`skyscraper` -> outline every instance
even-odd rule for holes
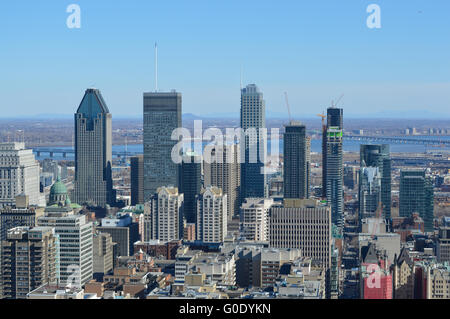
[[[426,174],[425,170],[402,170],[400,174],[400,184],[399,213],[400,217],[409,217],[414,213],[418,212],[424,221],[424,228],[426,232],[432,232],[434,229],[433,223],[434,215],[434,199],[432,179],[428,176]]]
[[[325,115],[322,115],[322,167],[322,198],[326,198],[327,194],[327,186],[326,188],[327,182],[327,178],[326,180],[327,174],[327,137],[328,139],[327,132],[327,125],[324,120]]]
[[[174,162],[171,157],[171,153],[178,141],[171,138],[173,130],[182,126],[182,94],[174,91],[169,93],[156,92],[152,93],[144,93],[143,103],[144,123],[143,127],[144,135],[144,200],[147,201],[156,193],[159,187],[170,186],[179,187],[179,165]]]
[[[331,264],[332,232],[331,213],[330,208],[321,204],[317,201],[309,199],[285,199],[283,205],[273,205],[270,210],[270,247],[281,248],[292,248],[301,249],[303,255],[321,263],[324,268],[328,269]]]
[[[39,164],[35,159],[32,149],[25,149],[25,144],[20,142],[14,142],[10,143],[0,143],[0,207],[7,206],[15,206],[15,197],[20,194],[28,195],[30,205],[38,206],[39,205],[45,206],[45,202],[42,203],[43,198],[41,198],[39,184],[40,180],[39,173]]]
[[[262,160],[266,155],[265,145],[262,134],[259,130],[266,127],[265,118],[265,102],[263,98],[263,94],[255,84],[250,84],[241,90],[241,101],[240,126],[246,132],[244,140],[241,140],[241,157],[241,201],[250,197],[265,197],[265,192],[266,176],[264,173],[264,163]]]
[[[331,107],[327,109],[326,162],[326,189],[326,198],[331,207],[332,222],[337,225],[342,225],[343,211],[343,151],[342,147],[343,135],[343,109],[339,108]]]
[[[361,167],[359,173],[359,213],[359,222],[364,218],[375,217],[381,201],[381,175],[378,167]]]
[[[211,163],[204,161],[204,186],[215,186],[221,188],[227,196],[228,218],[230,221],[233,216],[239,215],[240,197],[241,167],[239,162],[240,150],[238,143],[233,145],[216,146],[211,150],[211,155],[214,159],[222,155],[222,161],[218,160]],[[227,158],[232,160],[227,160]]]
[[[193,152],[187,152],[183,157],[183,161],[181,165],[181,176],[180,189],[184,196],[184,217],[188,223],[195,223],[197,219],[196,196],[200,194],[202,189],[201,174],[201,167],[202,163],[201,156],[197,155]]]
[[[9,230],[8,229],[7,238],[1,242],[2,248],[2,264],[1,262],[2,276],[1,281],[3,289],[3,294],[2,298],[11,299],[25,299],[27,294],[31,291],[45,284],[56,284],[58,280],[58,249],[57,238],[54,231],[51,227],[17,227]]]
[[[360,145],[360,167],[376,167],[378,168],[381,180],[381,190],[380,199],[381,199],[383,218],[391,218],[391,168],[390,147],[387,143],[382,145]]]
[[[144,184],[143,186],[144,178],[144,173],[143,156],[142,154],[130,158],[130,162],[131,170],[130,174],[131,190],[131,205],[144,204],[144,195],[143,197],[144,189]]]
[[[284,154],[284,168],[283,172],[284,180],[284,198],[297,198],[302,199],[309,198],[309,188],[310,156],[306,133],[306,127],[297,122],[292,122],[286,126],[283,140]]]
[[[183,194],[179,193],[177,187],[160,187],[154,195],[145,203],[144,212],[144,241],[159,240],[164,242],[181,239],[183,236]]]
[[[52,206],[47,206],[45,210],[45,215],[37,219],[37,226],[50,227],[55,229],[55,234],[59,236],[59,251],[60,279],[62,284],[76,287],[80,287],[93,278],[93,226],[92,222],[88,222],[86,215],[82,215],[74,212],[69,198],[67,194],[63,194],[59,190],[55,190],[55,193],[66,199],[64,204],[61,202]]]
[[[204,242],[215,243],[223,242],[227,233],[227,195],[219,188],[213,186],[209,186],[199,195],[197,197],[197,223],[196,227],[197,239]]]
[[[112,138],[111,115],[105,102],[99,90],[91,88],[86,90],[85,94],[75,114],[75,179],[73,197],[74,202],[81,204],[87,204],[91,206],[102,207],[115,204],[115,193],[113,189],[111,168],[112,166]]]

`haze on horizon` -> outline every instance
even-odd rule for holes
[[[311,117],[327,108],[333,99],[345,94],[341,104],[346,116],[362,117],[450,118],[450,19],[450,1],[405,0],[391,1],[380,0],[339,2],[331,0],[311,1],[232,1],[220,2],[201,0],[193,2],[180,0],[152,2],[133,0],[128,1],[82,0],[32,2],[18,0],[4,3],[0,12],[1,45],[0,56],[1,65],[0,88],[2,118],[23,117],[45,114],[73,116],[87,87],[98,87],[114,117],[142,117],[142,93],[154,90],[154,43],[158,42],[159,90],[164,91],[175,89],[183,94],[183,112],[197,115],[232,114],[239,116],[241,66],[243,71],[243,84],[256,83],[265,95],[267,116],[286,113],[284,92],[288,92],[292,112],[295,117]],[[381,6],[382,29],[368,29],[366,8],[371,2]],[[81,7],[81,29],[68,29],[66,8],[73,2]]]

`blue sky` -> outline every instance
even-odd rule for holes
[[[347,116],[416,116],[424,111],[427,117],[450,117],[450,0],[377,0],[255,1],[178,0],[150,1],[63,0],[31,1],[16,0],[0,2],[0,75],[1,117],[8,117],[41,114],[73,114],[82,98],[85,88],[93,86],[100,89],[114,117],[125,116],[140,116],[142,112],[142,92],[154,90],[154,43],[158,41],[159,71],[159,89],[164,90],[176,89],[183,93],[183,113],[203,114],[239,113],[240,70],[242,65],[244,83],[256,83],[264,93],[268,114],[285,112],[284,91],[288,92],[291,108],[297,117],[311,116],[324,110],[333,99],[344,93],[342,105]],[[373,2],[381,7],[381,29],[368,29],[366,7]],[[73,3],[81,7],[81,29],[68,29],[66,7]]]

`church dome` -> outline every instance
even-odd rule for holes
[[[66,195],[67,193],[67,189],[64,183],[62,182],[61,181],[59,177],[58,177],[56,181],[51,187],[50,192],[50,196],[53,195]]]
[[[59,175],[56,181],[52,186],[50,190],[49,199],[48,205],[51,206],[55,205],[60,206],[68,206],[71,204],[67,189],[64,183],[60,181]]]

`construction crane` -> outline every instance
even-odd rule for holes
[[[284,92],[286,104],[288,112],[289,120],[290,123],[291,121],[291,115],[290,106],[288,100],[288,96],[287,92]]]
[[[344,94],[341,94],[341,95],[337,100],[335,103],[332,99],[331,103],[331,107],[337,107],[337,106],[340,101],[344,96]]]
[[[333,99],[331,102],[331,106],[332,108],[337,107],[338,104],[344,96],[344,94],[341,94],[341,95],[336,101],[335,103]],[[322,127],[326,126],[325,125],[325,119],[328,117],[324,114],[326,113],[324,112],[321,114],[317,114],[317,116],[322,118]]]
[[[322,118],[322,126],[326,125],[325,124],[325,120],[327,116],[324,114],[324,112],[321,114],[317,114],[317,116]]]

